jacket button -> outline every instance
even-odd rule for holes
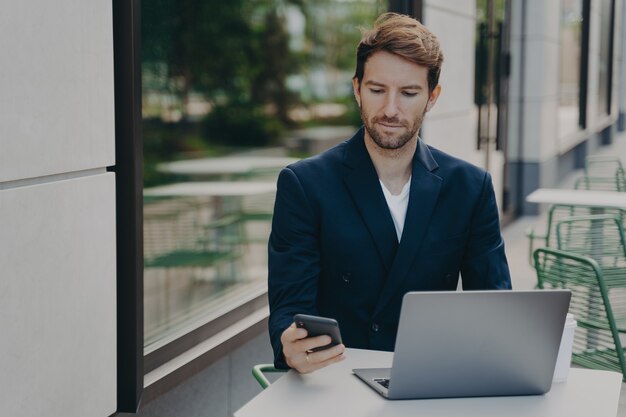
[[[374,332],[378,332],[380,329],[379,325],[375,323],[373,323],[371,327],[371,330]]]
[[[346,283],[350,283],[351,273],[343,273],[342,276],[342,280]]]

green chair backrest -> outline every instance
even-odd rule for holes
[[[569,310],[578,322],[574,340],[572,361],[580,365],[596,369],[616,370],[626,376],[626,363],[619,333],[619,323],[623,323],[626,318],[626,311],[623,307],[626,299],[623,288],[612,290],[606,285],[602,269],[596,261],[590,258],[551,248],[539,248],[533,253],[534,263],[540,289],[568,289],[573,293]]]
[[[606,191],[626,192],[626,179],[623,171],[621,171],[616,173],[614,177],[596,177],[584,176],[576,180],[575,185],[575,189],[583,190]]]
[[[557,241],[557,248],[565,251],[592,258],[603,268],[624,268],[624,280],[626,284],[626,243],[622,220],[617,214],[600,214],[593,215],[566,217],[559,220],[556,227]]]
[[[621,161],[618,157],[607,155],[590,155],[586,157],[584,170],[586,176],[595,177],[610,177],[614,176],[615,172],[619,170],[623,171],[624,167]]]
[[[582,216],[591,214],[592,210],[590,207],[560,204],[553,204],[548,211],[548,222],[546,236],[545,246],[557,248],[557,242],[556,227],[559,221],[564,218],[568,218],[574,216]]]
[[[575,188],[577,189],[596,190],[611,191],[626,192],[626,177],[623,165],[619,158],[612,156],[601,156],[591,155],[586,158],[584,172],[584,176],[576,181]]]

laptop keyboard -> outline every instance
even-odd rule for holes
[[[383,386],[384,388],[388,389],[389,387],[389,385],[390,379],[386,378],[374,378],[374,381]]]

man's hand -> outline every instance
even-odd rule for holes
[[[327,345],[331,342],[331,337],[324,335],[315,337],[307,338],[307,331],[302,328],[297,328],[293,322],[281,335],[281,342],[283,347],[283,351],[287,364],[294,369],[301,373],[309,373],[337,362],[341,361],[345,358],[343,354],[345,349],[343,344],[337,345],[330,348],[315,352],[310,352],[314,348]]]

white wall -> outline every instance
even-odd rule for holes
[[[0,395],[3,416],[102,417],[111,415],[116,409],[115,194],[113,173],[106,173],[106,167],[114,164],[114,132],[112,11],[110,1],[59,0],[52,2],[24,1],[4,3],[0,16],[0,211]]]
[[[526,0],[526,27],[522,29],[522,0],[512,0],[511,42],[512,52],[509,128],[509,158],[514,161],[520,158],[517,154],[520,128],[519,113],[519,105],[524,105],[523,138],[524,162],[536,162],[555,155],[557,142],[559,66],[559,35],[560,1]],[[524,76],[524,90],[520,92],[520,79]],[[525,57],[522,63],[522,56],[525,51]]]
[[[474,102],[475,59],[476,7],[475,1],[459,0],[429,0],[425,2],[423,13],[423,22],[439,39],[444,55],[444,62],[440,79],[442,93],[436,105],[425,119],[422,135],[426,143],[483,168],[487,168],[485,151],[476,150],[477,134],[477,111]],[[502,207],[502,191],[503,155],[495,149],[490,152],[489,170],[492,176],[499,207]]]
[[[428,144],[461,158],[479,160],[473,155],[476,144],[476,124],[474,107],[474,37],[476,21],[474,1],[427,1],[424,6],[423,15],[424,24],[438,37],[444,54],[444,61],[440,78],[442,93],[436,105],[426,117],[422,134]]]
[[[597,117],[597,104],[600,34],[600,3],[591,1],[591,8],[589,51],[589,71],[587,95],[588,114],[586,131],[567,129],[558,123],[559,96],[560,38],[560,1],[524,0],[526,7],[526,27],[522,28],[522,0],[512,0],[513,5],[512,22],[512,73],[511,81],[509,139],[516,145],[519,139],[519,107],[522,102],[524,106],[523,136],[524,154],[521,158],[526,162],[544,163],[557,159],[601,130],[616,119],[617,111],[609,119]],[[619,43],[621,35],[621,17],[617,17],[615,26],[616,42],[614,61],[619,61]],[[510,147],[509,157],[513,160],[519,159],[517,145]],[[614,72],[614,100],[617,96],[618,82]],[[520,79],[524,76],[524,91],[519,91]],[[616,12],[621,13],[621,2],[617,1]],[[521,61],[522,52],[521,48],[525,48],[525,62]]]

